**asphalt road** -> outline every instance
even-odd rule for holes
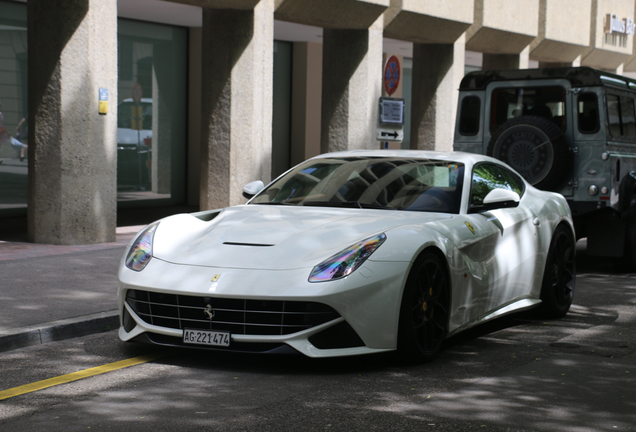
[[[119,342],[114,331],[0,354],[0,390],[11,388],[155,352],[163,358],[0,401],[0,431],[119,431],[124,430],[147,431],[462,431],[575,431],[636,431],[636,286],[634,275],[615,273],[609,261],[591,260],[582,255],[579,260],[575,303],[565,320],[546,321],[526,314],[507,317],[449,339],[442,354],[432,362],[420,365],[404,365],[390,355],[318,360],[297,356],[222,355],[204,351],[164,350]]]

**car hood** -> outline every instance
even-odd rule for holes
[[[428,222],[451,217],[444,214],[381,210],[275,206],[261,205],[242,205],[221,210],[211,221],[204,221],[192,215],[186,214],[172,216],[161,221],[154,236],[153,256],[162,260],[178,264],[233,268],[277,270],[312,267],[345,248],[359,241],[402,225]]]

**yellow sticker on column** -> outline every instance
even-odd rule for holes
[[[99,91],[99,103],[98,107],[99,113],[100,115],[104,115],[108,113],[108,89],[100,88]]]

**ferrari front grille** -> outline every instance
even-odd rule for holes
[[[270,300],[236,299],[170,294],[138,290],[128,290],[126,297],[126,302],[138,316],[148,324],[175,329],[192,329],[228,331],[233,334],[254,335],[285,335],[308,329],[340,317],[334,309],[327,305],[315,302]]]

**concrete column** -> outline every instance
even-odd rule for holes
[[[311,157],[320,154],[321,130],[322,67],[322,43],[297,42],[293,44],[292,87],[291,136],[291,165],[293,166]]]
[[[383,20],[381,16],[369,29],[363,30],[341,29],[324,29],[323,38],[323,59],[321,137],[321,152],[379,147],[375,134],[378,112],[378,100],[381,94],[382,76],[382,38]]]
[[[614,73],[616,73],[618,75],[623,75],[624,71],[624,64],[620,64],[615,70]]]
[[[452,151],[454,126],[457,108],[458,88],[464,73],[465,37],[461,36],[454,44],[413,44],[413,72],[411,122],[411,136],[410,145],[411,149],[447,151]]]
[[[116,224],[117,62],[117,4],[111,0],[30,0],[27,5],[28,19],[29,162],[28,211],[28,240],[38,243],[63,244],[87,244],[114,241]],[[108,89],[109,114],[99,115],[99,88]]]
[[[495,54],[483,53],[483,70],[515,69],[527,69],[529,61],[529,45],[519,54]]]
[[[246,202],[242,195],[242,187],[251,181],[260,179],[267,183],[271,176],[273,54],[273,24],[274,0],[261,0],[252,10],[203,9],[202,60],[202,133],[200,210],[224,207]]]

